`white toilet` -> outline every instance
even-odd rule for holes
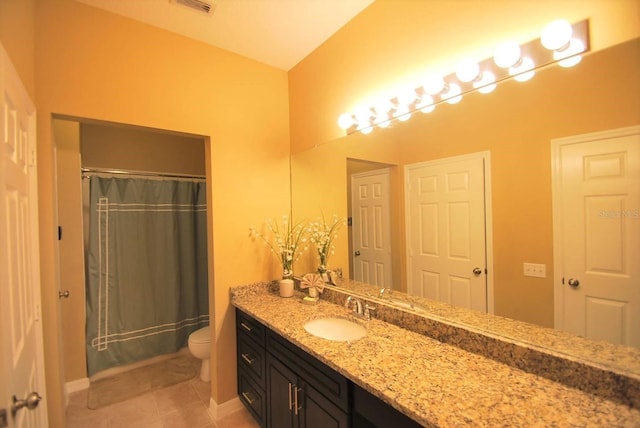
[[[188,348],[193,356],[202,360],[200,375],[200,379],[206,382],[210,382],[210,346],[211,348],[210,331],[209,326],[207,326],[190,333],[188,341]]]

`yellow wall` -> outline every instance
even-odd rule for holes
[[[60,339],[61,321],[58,299],[55,231],[57,226],[54,187],[54,161],[51,114],[59,114],[171,130],[206,136],[206,162],[209,174],[210,223],[212,236],[210,289],[215,339],[212,354],[212,396],[219,404],[235,397],[235,340],[233,314],[229,307],[229,286],[267,279],[274,270],[273,261],[248,239],[248,227],[289,208],[289,175],[288,94],[286,73],[210,46],[71,1],[63,0],[42,0],[19,7],[13,2],[2,2],[0,36],[36,104],[38,115],[38,144],[41,245],[41,267],[43,282],[43,311],[50,426],[64,426],[62,394],[63,376]]]
[[[31,99],[35,102],[34,64],[35,24],[34,18],[35,0],[22,0],[18,1],[4,0],[0,0],[0,40],[8,54],[13,64],[21,78],[22,82],[29,94]]]
[[[538,38],[545,25],[555,19],[564,18],[574,23],[589,18],[591,47],[595,51],[640,36],[640,3],[636,0],[557,0],[553,1],[525,0],[512,1],[494,0],[471,1],[451,0],[410,1],[404,0],[378,0],[362,12],[289,72],[289,85],[292,153],[344,136],[344,131],[337,126],[337,118],[343,113],[382,94],[393,94],[393,90],[408,84],[415,88],[428,72],[452,73],[458,62],[468,56],[478,59],[490,58],[498,42],[509,39],[522,43]]]

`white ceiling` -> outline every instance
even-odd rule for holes
[[[214,14],[208,15],[189,9],[170,0],[76,0],[82,3],[124,16],[204,42],[278,68],[288,71],[356,15],[373,2],[373,0],[204,0],[215,5]]]

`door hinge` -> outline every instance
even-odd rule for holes
[[[30,149],[29,152],[28,166],[37,166],[37,151],[34,149]]]
[[[58,226],[58,240],[62,240],[62,226]]]

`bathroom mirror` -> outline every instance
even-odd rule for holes
[[[417,113],[406,122],[398,122],[385,129],[377,128],[370,134],[355,133],[291,155],[293,214],[300,219],[336,214],[345,218],[351,215],[348,203],[351,174],[386,168],[390,185],[390,230],[392,287],[405,292],[407,266],[405,224],[404,171],[406,165],[477,153],[488,153],[490,158],[489,178],[491,223],[488,228],[492,245],[486,267],[493,283],[489,295],[489,313],[547,327],[554,327],[553,232],[551,140],[640,124],[640,96],[637,78],[640,74],[639,45],[638,39],[585,55],[581,63],[571,69],[554,65],[538,70],[533,78],[528,82],[502,81],[491,94],[469,93],[456,105],[442,104],[429,114]],[[329,261],[329,269],[342,268],[346,276],[350,275],[353,233],[346,227],[340,231],[334,254]],[[524,263],[542,264],[546,267],[545,278],[523,276]],[[311,251],[300,260],[297,272],[314,270],[316,256]]]

